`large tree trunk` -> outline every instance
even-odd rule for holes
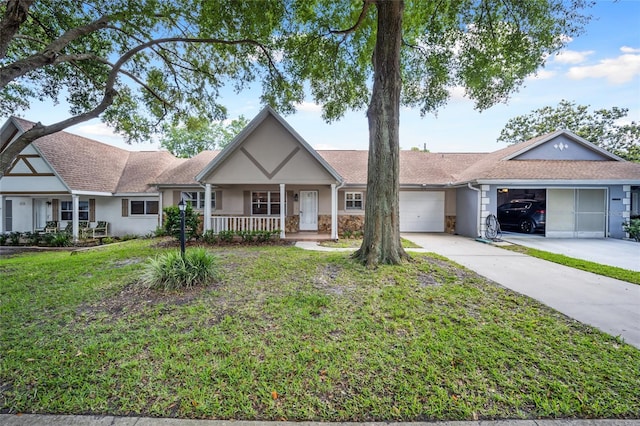
[[[365,211],[364,239],[361,248],[352,255],[370,267],[380,264],[397,264],[409,258],[401,246],[399,227],[399,119],[401,86],[400,55],[402,36],[402,17],[404,5],[402,1],[377,0],[376,5],[378,14],[376,43],[373,60],[374,68],[374,78],[372,96],[367,114],[369,126],[369,143],[367,197]]]

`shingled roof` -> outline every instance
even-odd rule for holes
[[[155,192],[155,185],[166,186],[189,186],[200,185],[194,178],[212,163],[221,151],[204,151],[191,159],[180,159],[165,151],[132,152],[66,132],[59,132],[39,139],[33,143],[71,190],[110,193],[136,193]],[[561,133],[554,132],[489,153],[435,153],[416,151],[400,151],[400,186],[425,186],[440,187],[486,181],[545,180],[592,181],[601,183],[619,181],[640,181],[640,164],[624,161],[610,154],[601,161],[552,160],[518,159],[519,154],[539,145]],[[368,152],[363,150],[317,150],[317,154],[350,186],[366,186]],[[33,122],[13,117],[14,121],[25,131],[34,126]],[[594,149],[602,150],[583,140]]]
[[[176,158],[166,151],[155,151],[135,152],[122,149],[67,132],[61,131],[35,140],[34,145],[46,160],[54,169],[67,186],[73,191],[82,191],[112,193],[129,193],[152,192],[155,190],[150,185],[158,175],[174,165]],[[12,117],[25,132],[36,124],[20,118]]]

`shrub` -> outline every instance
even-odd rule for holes
[[[625,232],[629,233],[630,237],[631,238],[635,240],[640,242],[640,219],[631,219],[631,220],[623,225]]]
[[[214,244],[218,243],[219,239],[217,234],[215,234],[213,230],[207,230],[202,236],[202,240],[207,244]]]
[[[72,236],[65,232],[56,232],[58,233],[48,234],[46,235],[51,235],[49,245],[55,247],[67,247],[72,245],[71,237]]]
[[[173,237],[178,240],[180,239],[181,220],[179,207],[175,206],[170,206],[163,209],[165,215],[164,228],[165,234]],[[198,239],[198,230],[200,219],[198,213],[194,211],[191,205],[187,204],[185,211],[185,240]]]
[[[11,232],[8,237],[9,243],[11,245],[15,246],[19,245],[20,241],[21,233],[19,232]]]
[[[105,237],[101,239],[101,244],[109,244],[114,243],[115,240],[111,237]]]
[[[259,242],[267,242],[279,236],[281,232],[281,230],[277,229],[278,230],[266,231],[256,231],[256,240]]]
[[[156,237],[162,237],[167,235],[165,230],[163,227],[159,226],[155,228],[154,235]]]
[[[220,231],[218,234],[219,241],[224,242],[232,242],[234,238],[236,232],[229,230],[225,231]]]
[[[4,233],[3,233],[1,234],[0,235],[0,246],[5,244],[8,238],[8,235]]]
[[[237,235],[241,237],[242,241],[246,243],[254,241],[255,231],[237,231]]]
[[[174,251],[168,252],[150,260],[145,266],[141,278],[141,284],[149,288],[159,289],[167,291],[193,287],[192,286],[205,285],[215,280],[216,276],[215,257],[210,254],[203,248],[195,248],[185,252],[184,259],[181,255],[179,251]]]
[[[40,234],[36,232],[28,232],[24,234],[23,235],[27,243],[27,245],[33,246],[37,246],[40,242],[41,241]]]

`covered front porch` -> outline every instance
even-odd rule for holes
[[[312,239],[338,240],[338,188],[336,184],[311,186],[289,185],[283,183],[276,185],[227,185],[220,187],[205,183],[203,218],[203,232],[210,232],[217,234],[224,232],[269,231],[278,231],[280,239],[289,239],[288,234],[296,234],[300,239],[308,235],[313,235]],[[213,197],[218,198],[212,203]]]

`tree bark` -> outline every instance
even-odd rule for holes
[[[364,239],[361,248],[352,255],[368,266],[373,267],[379,264],[398,264],[409,258],[401,246],[399,226],[399,120],[401,87],[400,54],[402,35],[402,17],[404,5],[403,1],[379,0],[375,3],[377,10],[377,33],[373,59],[374,73],[372,96],[367,113],[369,128],[369,142],[367,196],[365,211]]]

